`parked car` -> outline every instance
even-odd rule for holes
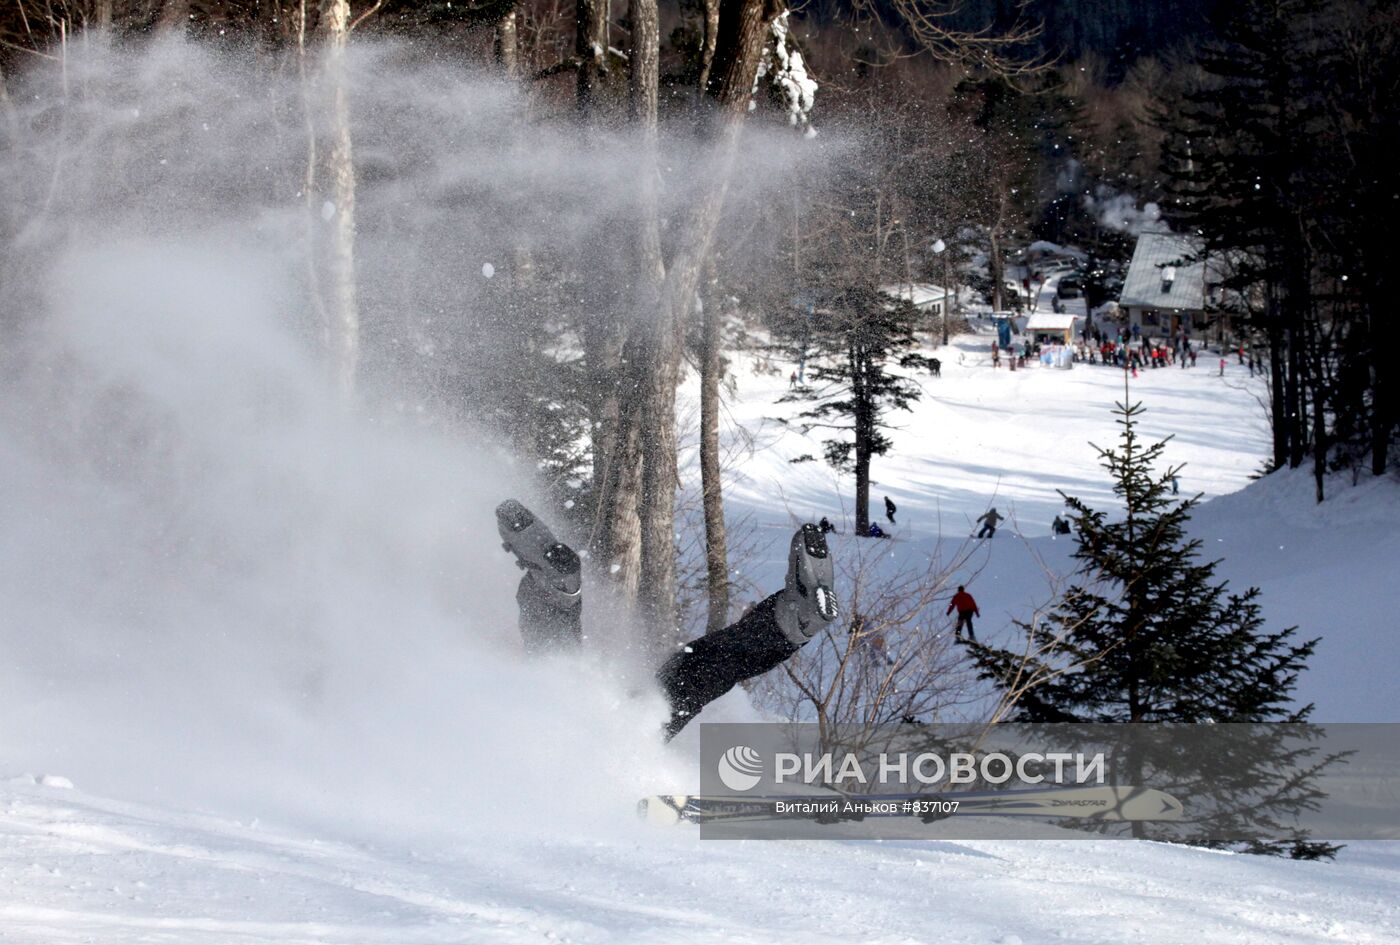
[[[1065,276],[1059,282],[1057,288],[1057,296],[1062,299],[1070,299],[1083,297],[1083,285],[1080,279],[1076,276]]]

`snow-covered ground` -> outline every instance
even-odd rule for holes
[[[46,516],[28,519],[34,569],[10,572],[6,591],[43,635],[10,634],[0,751],[0,942],[227,943],[702,943],[853,942],[1021,945],[1032,943],[1390,943],[1400,937],[1400,847],[1379,842],[1351,846],[1334,865],[1266,860],[1133,841],[977,840],[870,841],[701,841],[693,829],[646,828],[630,812],[638,793],[689,786],[695,776],[691,732],[667,749],[653,739],[661,707],[611,682],[607,665],[522,664],[512,635],[513,568],[483,535],[491,505],[520,484],[491,463],[404,431],[342,429],[332,407],[308,394],[298,415],[243,414],[219,362],[166,395],[166,369],[132,353],[108,361],[139,397],[172,404],[168,443],[183,477],[156,485],[77,477],[60,487],[38,451],[8,486]],[[1234,364],[1222,377],[1206,362],[1194,370],[1145,370],[1130,392],[1147,406],[1145,433],[1172,436],[1183,489],[1208,495],[1195,526],[1235,582],[1262,584],[1269,618],[1325,637],[1304,689],[1324,720],[1394,718],[1395,647],[1386,620],[1397,608],[1394,483],[1371,483],[1316,511],[1300,474],[1248,485],[1268,446],[1257,386]],[[989,635],[1047,595],[1045,571],[1066,568],[1070,543],[1047,535],[1063,488],[1097,502],[1110,496],[1089,441],[1111,443],[1123,372],[1108,368],[992,370],[985,337],[966,337],[936,352],[944,366],[875,468],[875,500],[888,493],[901,507],[889,555],[915,558],[966,538],[972,519],[993,503],[1013,520],[968,563]],[[736,354],[726,439],[749,433],[757,448],[731,452],[730,519],[752,523],[748,576],[759,586],[777,581],[791,521],[828,514],[850,531],[849,486],[821,464],[788,461],[820,447],[794,427],[775,423],[790,367]],[[752,717],[740,694],[714,706],[715,718]],[[294,446],[308,416],[321,431],[312,456]],[[85,574],[81,595],[60,579]],[[169,343],[198,347],[199,330]],[[331,560],[339,576],[307,566]],[[91,548],[65,543],[81,532]]]
[[[1217,355],[1203,354],[1195,368],[1145,369],[1129,381],[1128,398],[1144,405],[1139,431],[1147,439],[1171,438],[1166,461],[1181,466],[1180,491],[1206,497],[1191,526],[1206,555],[1224,559],[1219,572],[1236,589],[1261,586],[1265,616],[1274,627],[1298,625],[1301,638],[1322,638],[1299,692],[1321,721],[1400,721],[1400,650],[1393,615],[1400,612],[1400,583],[1388,578],[1400,560],[1400,483],[1331,477],[1329,502],[1315,508],[1310,468],[1284,472],[1253,483],[1270,452],[1264,381],[1230,358],[1222,376]],[[1063,507],[1060,490],[1105,508],[1113,507],[1111,488],[1092,444],[1115,447],[1118,431],[1112,408],[1125,397],[1123,370],[1087,363],[1064,371],[1035,365],[1014,372],[990,366],[990,335],[964,335],[928,352],[942,361],[941,377],[920,376],[924,395],[911,412],[891,414],[893,450],[872,464],[871,516],[885,527],[883,496],[899,506],[889,554],[900,561],[927,555],[955,556],[988,506],[1009,517],[993,541],[978,543],[961,573],[985,614],[979,632],[996,639],[1052,595],[1047,575],[1068,573],[1072,542],[1050,536],[1050,521]],[[780,581],[789,524],[828,516],[852,541],[854,484],[821,461],[822,429],[804,435],[795,419],[802,405],[781,403],[793,365],[753,355],[735,357],[737,394],[728,408],[730,477],[726,497],[730,520],[752,528],[757,550],[745,573],[763,588]],[[818,457],[814,462],[791,463],[803,454]]]
[[[878,943],[890,945],[1019,945],[1050,941],[1104,945],[1391,945],[1400,934],[1400,907],[1394,893],[1400,870],[1400,844],[1371,843],[1350,848],[1335,865],[1223,854],[1136,841],[701,841],[693,829],[652,829],[622,821],[603,831],[552,821],[535,834],[445,829],[439,836],[372,841],[107,800],[73,791],[15,783],[0,786],[0,942],[180,943],[187,945],[342,943],[511,945],[542,942],[771,945],[775,943]]]
[[[586,654],[576,659],[523,660],[516,625],[516,569],[498,544],[492,508],[510,495],[545,508],[528,469],[494,438],[444,431],[418,412],[424,386],[455,399],[457,356],[434,361],[448,344],[493,358],[469,312],[506,282],[508,248],[538,247],[540,263],[582,244],[617,245],[616,222],[636,205],[636,163],[627,140],[577,147],[577,128],[519,121],[520,99],[449,62],[361,42],[349,58],[357,161],[355,257],[369,351],[389,360],[367,374],[353,409],[326,384],[323,327],[308,305],[304,129],[285,125],[306,93],[298,78],[175,40],[68,44],[61,61],[10,97],[24,146],[5,151],[4,180],[13,208],[0,405],[0,942],[209,945],[248,943],[887,943],[893,945],[1030,945],[1048,940],[1109,945],[1376,945],[1400,940],[1400,853],[1393,844],[1356,844],[1335,864],[1281,862],[1129,841],[951,841],[932,824],[924,841],[702,842],[693,829],[649,829],[633,815],[637,795],[695,785],[694,728],[668,747],[657,736],[665,711],[599,594],[588,600]],[[1134,383],[1148,435],[1172,434],[1184,490],[1211,496],[1195,526],[1237,583],[1260,582],[1271,621],[1325,636],[1303,690],[1324,719],[1395,718],[1396,486],[1375,482],[1312,510],[1305,476],[1283,476],[1245,488],[1267,451],[1260,392],[1236,364],[1221,379],[1207,358],[1197,369],[1147,371]],[[881,550],[897,563],[967,539],[971,519],[993,503],[1013,521],[967,560],[988,636],[1043,599],[1070,549],[1047,536],[1061,488],[1101,502],[1110,494],[1087,441],[1111,442],[1123,375],[1112,369],[993,371],[985,335],[934,352],[944,366],[875,469],[875,495],[899,502],[899,537]],[[755,588],[775,587],[792,521],[828,513],[850,533],[849,487],[819,463],[789,463],[820,444],[774,422],[791,364],[760,374],[738,354],[725,436],[753,435],[757,451],[733,454],[728,509],[752,551],[735,562]],[[754,129],[730,198],[768,202],[830,153]],[[696,168],[686,135],[667,151],[669,207],[686,208]],[[707,718],[753,717],[741,693],[707,709]],[[579,271],[607,280],[615,258],[578,256]],[[428,375],[400,388],[390,361]],[[846,561],[859,538],[834,543]]]

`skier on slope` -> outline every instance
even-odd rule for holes
[[[730,691],[739,681],[763,674],[782,663],[840,615],[834,591],[834,567],[823,532],[817,525],[805,524],[792,536],[784,588],[750,607],[736,623],[692,641],[665,661],[655,676],[671,707],[671,717],[663,729],[667,741],[682,729],[704,706]],[[529,592],[523,579],[518,597],[522,635],[529,651],[551,646],[574,647],[580,638],[579,617],[581,610],[577,555],[560,542],[520,503],[509,499],[497,509],[498,526],[506,546],[528,572]]]
[[[956,609],[958,617],[955,627],[955,636],[961,636],[962,631],[965,627],[971,640],[976,643],[976,638],[972,621],[974,616],[980,617],[980,610],[974,598],[966,591],[965,587],[960,584],[947,609],[946,614],[950,614]]]
[[[997,526],[1004,519],[993,506],[987,513],[977,519],[976,522],[982,523],[983,527],[976,536],[978,538],[987,538],[994,537]]]
[[[894,502],[888,496],[884,496],[884,502],[887,518],[892,525],[897,524],[895,520],[895,516],[897,508]]]

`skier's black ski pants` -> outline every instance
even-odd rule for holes
[[[780,664],[799,649],[782,631],[775,618],[775,606],[782,591],[760,602],[734,624],[693,641],[666,661],[657,673],[657,678],[670,703],[672,715],[664,730],[668,740],[683,728],[704,706],[728,692],[738,682],[764,673]]]

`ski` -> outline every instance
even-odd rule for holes
[[[1022,816],[1094,819],[1108,821],[1163,821],[1180,819],[1184,810],[1179,800],[1159,790],[1133,786],[1088,786],[1000,791],[848,795],[839,793],[795,795],[730,796],[712,795],[656,795],[644,798],[638,803],[638,815],[649,822],[660,824],[767,821],[791,818],[833,822],[879,817],[913,817],[931,821],[954,816]]]

